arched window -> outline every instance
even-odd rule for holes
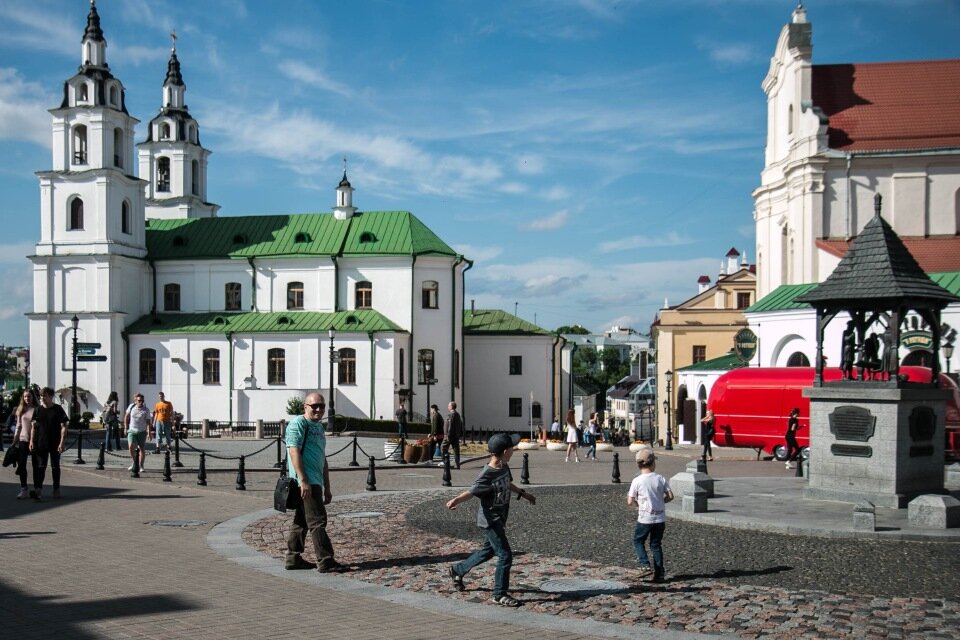
[[[85,83],[78,85],[78,102],[88,102],[88,87]]]
[[[230,311],[237,311],[241,309],[241,284],[236,282],[230,282],[225,284],[225,310]]]
[[[302,310],[304,307],[304,286],[302,282],[290,282],[287,286],[287,309],[296,310]]]
[[[430,378],[436,377],[436,371],[434,367],[434,351],[431,349],[422,349],[418,351],[418,383],[422,385],[426,383],[427,376],[426,369],[426,364],[429,363],[430,367]]]
[[[145,348],[140,350],[139,355],[139,384],[156,384],[156,350],[151,348]]]
[[[218,349],[211,348],[209,349],[204,349],[202,358],[203,362],[203,384],[220,384],[220,355]]]
[[[285,384],[285,350],[281,348],[268,349],[268,372],[267,379],[269,384],[281,385]]]
[[[124,200],[121,205],[121,231],[125,234],[131,234],[131,218],[130,205],[128,201]]]
[[[351,348],[344,348],[339,350],[338,380],[338,384],[356,384],[356,351]]]
[[[795,352],[788,358],[787,365],[789,367],[809,367],[810,365],[809,360],[805,354],[801,352]]]
[[[166,157],[159,157],[157,161],[157,183],[156,190],[159,192],[170,192],[170,160]]]
[[[197,129],[192,123],[188,128],[188,138],[191,143],[197,144]]]
[[[542,420],[542,408],[540,402],[533,402],[531,406],[531,416],[533,420]]]
[[[159,128],[159,136],[161,140],[169,140],[171,136],[171,129],[169,123],[162,123]]]
[[[82,198],[76,197],[70,202],[70,214],[68,230],[82,230],[84,227],[84,208]]]
[[[114,167],[123,168],[123,132],[121,128],[114,128],[113,138],[114,152]]]
[[[116,107],[119,106],[119,92],[117,87],[118,86],[114,85],[110,87],[109,94],[109,101],[111,105]]]
[[[164,285],[164,311],[180,311],[180,285],[176,283],[169,283]]]
[[[435,281],[424,281],[422,288],[422,308],[427,309],[438,309],[438,283]]]
[[[73,163],[79,165],[87,164],[87,129],[85,125],[77,125],[73,131]]]
[[[199,163],[197,160],[193,160],[191,164],[191,173],[192,191],[193,195],[200,196],[200,172]]]
[[[368,309],[372,308],[372,283],[367,281],[361,281],[356,283],[355,290],[355,309]]]

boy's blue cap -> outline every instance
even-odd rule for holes
[[[509,435],[502,433],[492,435],[488,441],[488,451],[493,454],[497,455],[501,455],[508,449],[513,448],[513,440]]]

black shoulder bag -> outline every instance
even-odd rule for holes
[[[301,500],[301,496],[298,484],[295,480],[288,477],[285,469],[283,474],[279,477],[275,486],[274,495],[274,509],[280,512],[287,512],[288,509],[296,509]],[[299,450],[303,452],[307,438],[309,435],[309,426],[304,430],[304,438]]]

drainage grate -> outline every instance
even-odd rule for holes
[[[556,579],[541,583],[539,590],[550,593],[569,593],[573,592],[586,595],[593,595],[622,592],[629,589],[628,585],[621,582],[605,580],[581,579]]]
[[[194,520],[159,520],[155,521],[150,521],[144,524],[152,526],[179,528],[187,528],[203,526],[208,523],[204,521]]]
[[[368,511],[362,511],[360,512],[350,512],[339,514],[338,513],[337,517],[344,518],[375,518],[384,516],[384,512]]]

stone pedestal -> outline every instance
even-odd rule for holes
[[[860,503],[865,500],[882,507],[903,508],[913,498],[923,494],[942,493],[944,488],[944,428],[946,391],[926,386],[893,387],[881,383],[845,382],[804,389],[804,395],[811,400],[810,457],[807,468],[808,484],[805,494],[806,498]]]

